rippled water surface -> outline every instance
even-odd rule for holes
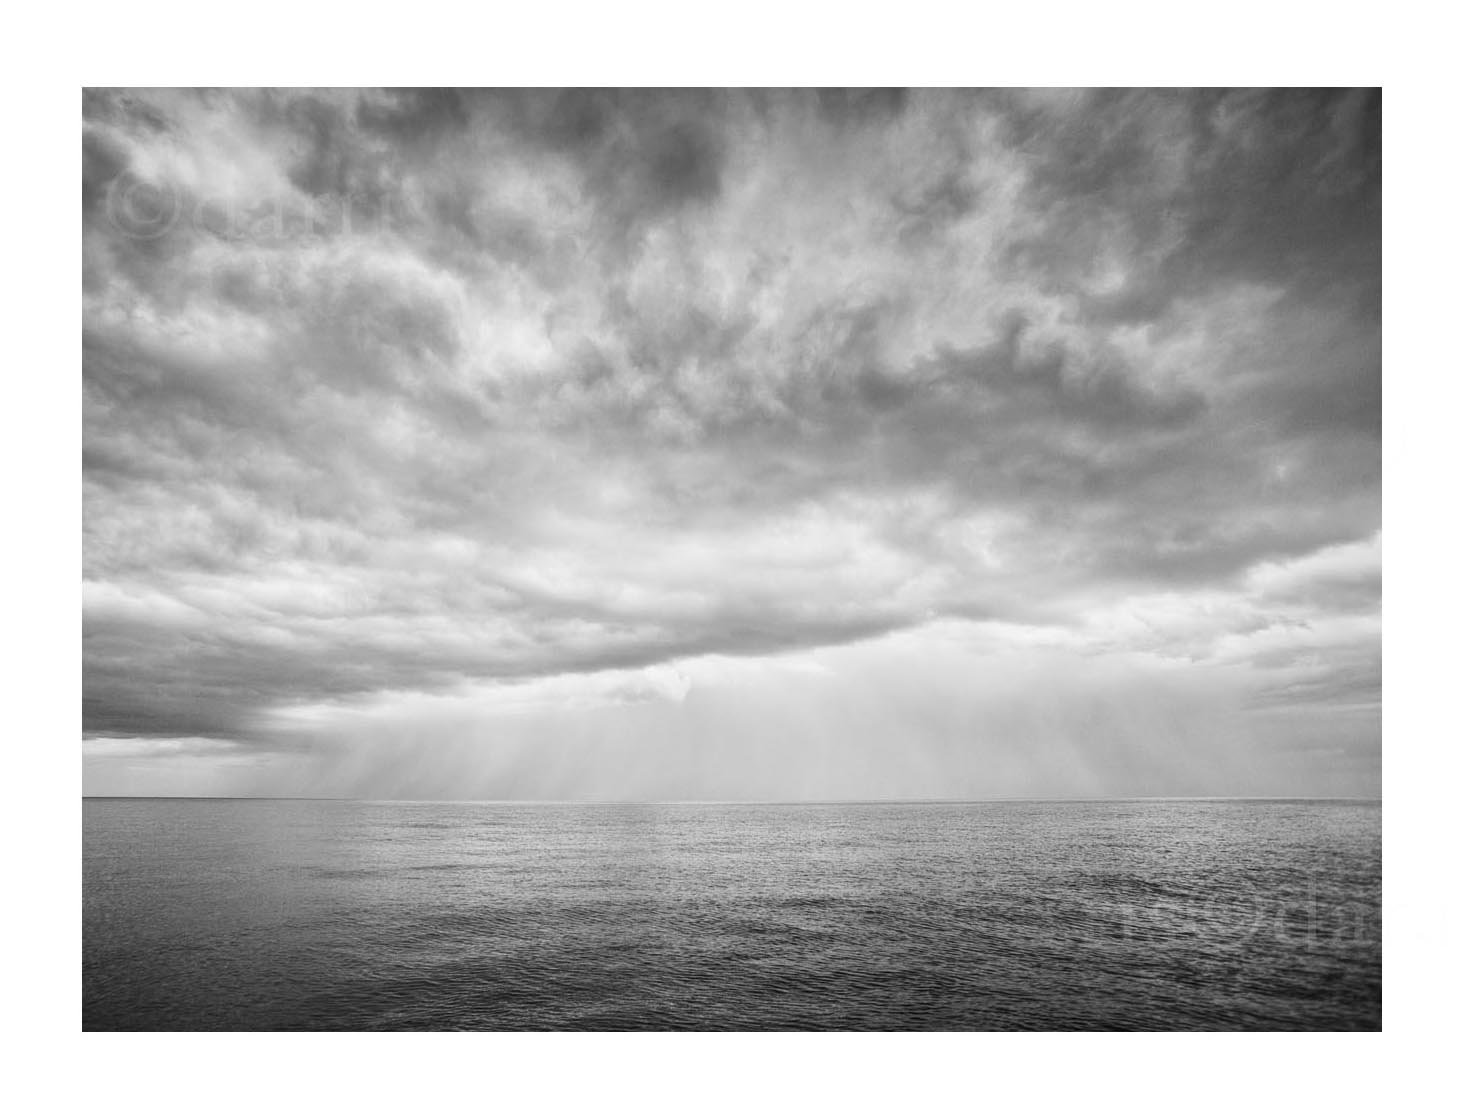
[[[558,805],[95,799],[84,802],[84,1028],[89,1029],[662,1029],[1377,1029],[1380,1025],[1380,806],[1374,801],[1156,801],[783,805]]]

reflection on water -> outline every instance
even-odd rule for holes
[[[88,1029],[1379,1029],[1381,1012],[1380,809],[1376,802],[1276,801],[1003,802],[971,804],[694,805],[534,805],[288,801],[86,800],[84,812],[84,1026]]]

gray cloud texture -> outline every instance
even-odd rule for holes
[[[89,91],[83,110],[84,728],[100,765],[153,753],[158,758],[321,753],[321,734],[282,730],[291,711],[360,711],[387,696],[456,696],[582,677],[615,710],[709,702],[658,675],[685,664],[784,658],[960,624],[987,655],[997,634],[1089,661],[1136,657],[1226,679],[1279,751],[1345,712],[1370,711],[1343,788],[1375,787],[1380,664],[1380,95],[1375,91],[384,91]]]

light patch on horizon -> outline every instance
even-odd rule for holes
[[[1380,784],[1380,103],[1376,91],[1176,92],[87,91],[84,101],[84,791],[560,799],[756,799],[1082,795],[1376,795]]]

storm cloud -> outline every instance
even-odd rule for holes
[[[1375,91],[89,91],[83,97],[84,727],[88,791],[308,792],[325,795],[700,797],[1376,793],[1380,691],[1380,95]]]

